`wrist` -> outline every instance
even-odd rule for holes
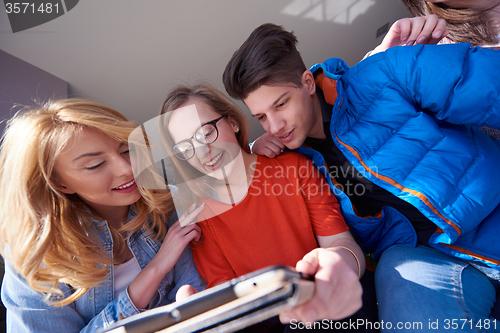
[[[371,55],[377,54],[378,53],[383,52],[389,48],[387,47],[386,47],[381,44],[380,44],[371,51],[372,52]]]
[[[344,250],[350,253],[355,260],[356,261],[357,269],[357,276],[359,280],[361,276],[361,266],[360,261],[358,257],[355,253],[355,252],[348,248],[349,247],[341,246],[336,246],[329,249],[335,250],[339,249],[340,250]]]

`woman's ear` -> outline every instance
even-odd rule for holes
[[[237,119],[234,116],[230,115],[228,116],[227,117],[229,122],[235,133],[238,133],[240,129],[239,126]]]
[[[312,72],[308,70],[307,70],[302,74],[301,81],[303,86],[307,91],[310,95],[314,95],[316,93],[316,89],[314,76]]]
[[[58,189],[62,192],[66,194],[75,194],[76,192],[74,191],[62,184],[59,184]]]
[[[66,194],[74,194],[77,193],[70,188],[63,184],[59,181],[58,177],[55,177],[51,179],[51,185],[58,190]]]

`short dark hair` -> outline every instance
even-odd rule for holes
[[[297,39],[293,32],[288,32],[281,26],[269,23],[262,25],[255,29],[241,46],[233,55],[226,67],[223,74],[223,82],[226,90],[231,97],[239,99],[244,99],[253,91],[264,85],[269,85],[283,83],[292,83],[297,86],[301,86],[301,78],[306,68],[301,56],[296,47]]]

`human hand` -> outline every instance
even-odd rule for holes
[[[266,133],[256,139],[251,147],[252,153],[269,157],[269,158],[273,158],[280,155],[285,146],[282,142],[270,133]]]
[[[437,15],[432,14],[426,16],[400,19],[393,24],[381,43],[371,54],[382,52],[394,46],[400,46],[420,44],[436,44],[449,34],[448,30],[446,28],[446,22],[444,19],[440,19]]]
[[[176,301],[180,301],[186,298],[199,292],[199,291],[190,285],[182,285],[178,290],[176,294]]]
[[[175,265],[189,242],[193,240],[199,240],[201,236],[201,228],[195,223],[182,227],[179,221],[191,222],[204,209],[204,205],[200,205],[199,207],[191,209],[169,228],[165,237],[159,250],[152,260],[146,265],[128,287],[128,293],[132,302],[137,308],[144,309],[149,303],[156,290],[165,276]]]
[[[343,319],[353,314],[361,308],[362,304],[362,288],[357,276],[338,253],[322,248],[317,248],[307,254],[297,263],[296,268],[298,271],[315,276],[315,294],[311,300],[288,311],[280,314],[280,319],[282,323],[289,323],[292,319],[304,322],[312,322],[324,319],[339,320]]]
[[[177,261],[187,245],[193,240],[195,241],[199,241],[201,234],[201,229],[196,223],[192,223],[199,213],[205,208],[205,203],[195,208],[195,205],[191,206],[189,210],[183,214],[181,216],[168,230],[167,234],[164,239],[160,250],[156,256],[157,257],[167,256],[169,260]]]

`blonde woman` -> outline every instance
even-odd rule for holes
[[[115,110],[91,101],[79,99],[67,99],[47,103],[39,108],[19,113],[9,122],[3,138],[0,155],[0,250],[7,264],[2,287],[2,300],[7,309],[7,327],[9,332],[92,332],[147,308],[167,304],[175,300],[175,293],[182,284],[190,284],[201,290],[203,286],[186,245],[200,236],[200,229],[195,225],[182,227],[168,217],[173,207],[169,191],[141,191],[135,182],[130,162],[127,140],[130,133],[137,126]]]

